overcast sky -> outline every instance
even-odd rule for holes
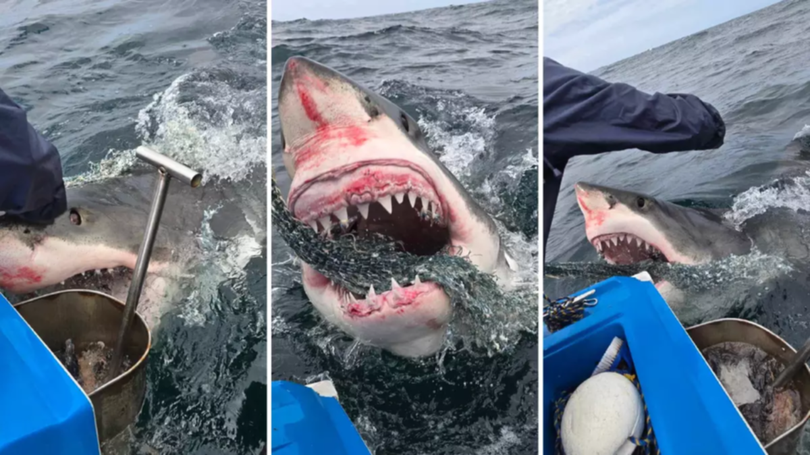
[[[776,0],[553,0],[543,0],[544,14],[544,55],[554,59],[565,65],[587,72],[694,33],[776,3]]]
[[[475,3],[482,0],[415,0],[401,1],[379,0],[272,0],[271,7],[272,20],[281,21],[288,21],[303,18],[312,19],[334,19],[362,17],[389,14],[462,4]]]

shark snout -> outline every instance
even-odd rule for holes
[[[279,90],[278,110],[281,127],[285,167],[292,177],[303,167],[317,166],[325,160],[342,159],[334,153],[337,147],[348,146],[356,147],[363,144],[369,137],[369,123],[375,110],[365,101],[369,99],[359,87],[346,77],[336,71],[304,57],[296,56],[287,61]]]
[[[304,57],[296,56],[287,61],[279,89],[279,113],[286,150],[289,145],[300,145],[302,141],[316,132],[366,123],[370,117],[362,103],[360,90],[348,78],[333,70]]]
[[[613,205],[612,197],[596,186],[585,182],[579,182],[575,184],[575,191],[578,204],[583,213],[587,216],[590,213],[597,211],[606,210],[610,209]]]

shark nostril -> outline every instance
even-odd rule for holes
[[[77,225],[77,226],[82,224],[82,220],[81,216],[76,209],[71,209],[70,212],[70,220],[73,225]]]
[[[407,117],[405,113],[403,112],[402,111],[400,121],[401,119],[401,123],[406,132],[409,132],[409,122]]]

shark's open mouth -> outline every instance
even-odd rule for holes
[[[25,299],[34,297],[41,294],[71,289],[90,289],[111,294],[124,283],[127,288],[132,279],[133,271],[127,267],[121,266],[116,268],[91,270],[74,275],[55,285],[48,286],[38,291],[19,294]]]
[[[296,217],[310,225],[319,234],[332,237],[351,236],[361,239],[374,235],[381,235],[392,239],[402,251],[417,255],[427,256],[436,254],[451,243],[451,234],[441,199],[431,183],[420,173],[408,167],[387,165],[367,165],[336,177],[330,177],[314,182],[291,198]],[[392,279],[391,290],[378,294],[372,287],[363,295],[352,292],[335,284],[331,284],[339,296],[344,311],[351,316],[363,317],[387,308],[394,309],[409,305],[422,295],[440,290],[437,284],[422,282],[416,274],[409,283],[399,283]],[[315,270],[307,271],[312,281],[318,281]]]
[[[630,264],[647,260],[663,262],[669,262],[668,258],[660,249],[641,238],[632,234],[626,233],[614,233],[610,234],[600,235],[590,240],[592,244],[603,258],[609,262],[615,264]]]

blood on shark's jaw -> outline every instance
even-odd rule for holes
[[[495,224],[466,194],[461,186],[429,150],[417,122],[393,103],[361,87],[335,71],[305,58],[293,57],[287,62],[279,91],[279,118],[281,122],[284,165],[292,179],[287,203],[294,216],[325,236],[382,234],[395,240],[405,252],[420,255],[433,255],[445,248],[465,256],[482,271],[496,274],[502,283],[510,279]],[[311,301],[325,318],[358,339],[405,356],[426,356],[438,350],[445,335],[451,311],[449,298],[437,284],[422,281],[415,275],[406,283],[393,283],[390,291],[378,294],[371,288],[363,295],[353,294],[334,284],[308,265],[303,264],[304,288]]]
[[[649,243],[642,238],[629,233],[612,233],[610,234],[604,234],[588,239],[600,255],[608,262],[614,264],[630,264],[650,260],[658,262],[669,262],[667,256],[656,246]]]
[[[430,355],[439,350],[444,342],[452,311],[449,297],[436,283],[422,282],[417,278],[410,284],[392,283],[392,290],[378,294],[371,288],[367,294],[358,298],[313,269],[308,264],[302,264],[304,289],[309,299],[320,313],[329,321],[355,338],[383,348],[404,357],[422,357]]]
[[[434,255],[452,243],[451,234],[440,198],[431,181],[406,163],[387,163],[367,163],[346,172],[331,172],[328,177],[318,179],[303,190],[292,189],[289,204],[297,218],[309,224],[316,232],[329,237],[351,236],[361,238],[380,233],[396,242],[401,250],[418,255]],[[334,323],[357,338],[388,349],[399,355],[416,357],[428,355],[441,347],[451,314],[450,299],[436,283],[424,282],[415,274],[409,282],[399,283],[392,279],[390,291],[378,293],[372,287],[364,294],[354,294],[304,264],[304,288],[312,303]]]
[[[625,265],[650,260],[658,262],[667,262],[687,264],[703,263],[702,258],[697,258],[676,248],[667,236],[646,217],[638,211],[651,202],[640,195],[638,199],[625,200],[601,187],[580,182],[574,185],[578,204],[584,216],[587,240],[608,263]],[[630,207],[628,203],[637,205],[636,210]]]
[[[336,170],[329,175],[312,182],[303,190],[296,186],[291,190],[290,205],[296,218],[309,224],[315,231],[330,236],[351,235],[363,238],[371,234],[382,234],[398,242],[403,250],[417,255],[433,255],[451,243],[451,233],[442,199],[430,181],[406,162],[399,163],[382,163],[368,162],[348,170]]]

